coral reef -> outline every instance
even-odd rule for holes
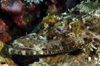
[[[32,31],[33,30],[34,30],[33,28],[37,26],[38,22],[39,24],[40,22],[41,21],[43,17],[46,13],[45,13],[47,9],[41,9],[44,8],[42,7],[47,8],[47,6],[45,6],[44,2],[42,3],[35,3],[34,1],[32,5],[26,5],[28,4],[19,0],[1,0],[0,3],[0,40],[4,42],[8,42],[12,39],[10,38],[14,39],[17,38],[22,35],[25,35],[25,33],[28,33]],[[35,32],[38,31],[37,29]],[[14,25],[16,26],[13,26]]]
[[[8,22],[6,25],[6,21],[10,22],[9,18],[8,20],[5,20],[2,15],[1,17],[0,24],[1,22],[0,29],[0,36],[1,34],[0,40],[4,42],[7,42],[9,43],[5,44],[1,42],[0,43],[0,58],[3,60],[0,60],[0,64],[4,64],[3,63],[7,65],[17,66],[13,61],[12,59],[14,55],[22,58],[19,59],[24,59],[24,61],[20,62],[21,63],[23,62],[23,64],[17,64],[20,66],[29,66],[67,66],[82,66],[80,65],[87,66],[99,66],[100,64],[100,20],[100,5],[99,0],[92,1],[88,0],[86,1],[82,1],[81,4],[77,4],[79,5],[74,4],[70,7],[72,0],[68,1],[63,0],[63,2],[62,2],[59,0],[49,0],[47,1],[48,5],[47,16],[43,18],[42,20],[42,17],[45,16],[40,13],[46,11],[42,10],[43,6],[41,3],[44,3],[45,0],[42,1],[44,2],[37,0],[37,1],[33,3],[29,2],[28,6],[26,3],[26,1],[22,2],[19,0],[15,0],[17,1],[9,2],[12,4],[3,4],[3,1],[1,4],[2,7],[1,10],[10,15],[13,22],[19,27],[27,26],[28,27],[32,24],[31,26],[33,31],[33,32],[30,33],[26,35],[13,40],[14,41],[10,42],[7,41],[11,40],[10,34],[9,36],[8,31],[9,27]],[[18,8],[18,12],[17,10],[14,11],[13,7],[17,5],[21,6],[23,7]],[[65,12],[61,9],[65,8],[65,6],[65,5],[67,1],[67,8],[68,10]],[[32,27],[33,25],[34,24],[39,24],[34,28]],[[36,19],[38,23],[33,23]],[[39,23],[37,19],[41,19]],[[58,4],[61,2],[62,6]],[[33,62],[33,64],[29,64],[32,62]],[[72,8],[75,5],[76,5],[74,8]],[[7,2],[8,0],[4,1]],[[69,9],[68,9],[69,8],[71,8],[73,9]],[[62,10],[61,12],[58,11]],[[39,10],[40,7],[41,9]],[[38,32],[36,31],[39,30]],[[26,60],[25,58],[26,55]],[[34,16],[34,20],[33,18]],[[41,28],[40,26],[41,24]]]
[[[5,56],[1,51],[4,46],[4,44],[1,40],[0,42],[0,66],[17,66],[19,65],[15,64],[11,58],[5,57]]]
[[[8,26],[6,25],[2,19],[0,19],[0,40],[4,42],[7,42],[11,40],[11,36],[7,33]]]

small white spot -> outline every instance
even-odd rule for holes
[[[91,57],[88,57],[88,60],[91,61]]]
[[[17,44],[19,42],[16,40],[14,40],[13,44]]]
[[[35,36],[36,34],[37,33],[33,33],[29,34],[29,36]]]
[[[98,60],[98,58],[95,58],[95,60]]]
[[[22,55],[26,55],[26,51],[22,50],[21,53],[22,51]]]
[[[33,55],[36,55],[36,51],[33,51]]]
[[[43,51],[41,50],[40,49],[39,54],[43,55]]]
[[[71,19],[74,21],[79,20],[76,18]]]
[[[95,14],[95,16],[100,17],[100,14]]]
[[[46,37],[40,36],[39,37],[40,39],[45,40],[46,40]]]
[[[63,13],[61,14],[63,15],[67,15],[67,13],[65,12]]]
[[[25,38],[28,40],[29,40],[29,38]]]
[[[89,29],[91,27],[87,26],[86,28]]]
[[[41,49],[42,48],[38,45],[34,45],[34,50],[40,51]]]
[[[25,46],[21,43],[18,43],[19,46]]]
[[[61,18],[59,17],[56,18],[59,20],[61,20]]]

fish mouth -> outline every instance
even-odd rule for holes
[[[81,50],[80,48],[74,48],[70,50],[65,50],[57,52],[53,51],[55,52],[47,51],[49,50],[45,51],[41,50],[38,51],[33,49],[25,48],[18,48],[20,49],[16,48],[9,48],[8,51],[10,55],[17,55],[30,56],[49,56],[61,54],[69,53],[73,53],[73,52]]]

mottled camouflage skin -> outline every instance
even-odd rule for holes
[[[38,38],[34,38],[31,36],[32,37],[26,36],[24,37],[20,37],[22,38],[17,39],[12,43],[12,47],[10,48],[9,49],[9,53],[11,54],[26,55],[52,55],[61,53],[70,52],[74,50],[76,50],[76,48],[71,48],[72,45],[68,44],[70,45],[64,44],[64,42],[63,41],[58,39],[59,40],[50,40],[50,41]],[[58,37],[61,38],[63,37]]]

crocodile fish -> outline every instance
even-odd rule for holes
[[[61,53],[70,52],[74,50],[76,50],[76,48],[69,47],[73,45],[69,45],[73,43],[74,42],[68,43],[70,44],[65,44],[63,41],[58,39],[59,40],[48,40],[50,41],[46,40],[46,38],[41,36],[33,38],[35,37],[33,36],[31,36],[27,35],[29,36],[24,36],[15,40],[11,43],[11,47],[10,45],[8,49],[7,49],[9,53],[10,54],[15,55],[13,54],[22,55],[28,56],[26,55],[52,55]]]

